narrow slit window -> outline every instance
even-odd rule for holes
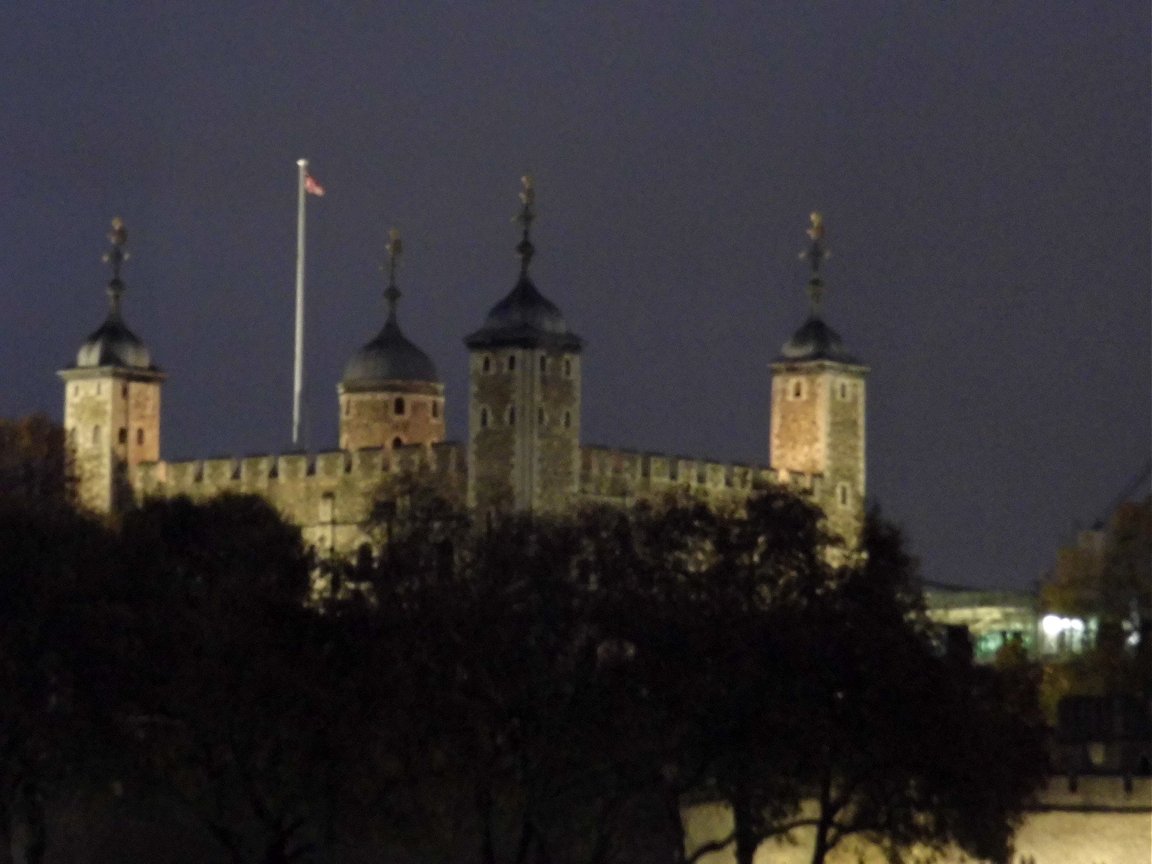
[[[515,425],[517,417],[516,412],[516,406],[513,404],[508,406],[507,413],[507,425]]]
[[[136,445],[143,445],[145,437],[145,434],[143,428],[138,428],[136,434]]]
[[[507,359],[507,363],[506,367],[509,372],[515,371],[516,367],[516,355],[510,355]]]
[[[406,412],[406,405],[403,397],[396,397],[393,406],[395,416],[403,416]]]
[[[487,373],[491,372],[491,358],[488,356],[483,356],[481,363],[481,368],[482,372]]]
[[[487,408],[481,408],[480,413],[480,424],[481,428],[488,428],[489,424],[489,413]]]

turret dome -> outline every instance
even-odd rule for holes
[[[341,383],[346,387],[363,389],[395,381],[415,381],[433,383],[441,383],[434,363],[427,354],[405,337],[393,312],[388,318],[384,326],[375,338],[360,349],[346,364]]]
[[[100,327],[88,337],[78,350],[75,368],[115,367],[131,369],[154,370],[149,349],[124,323],[118,311],[114,309]]]
[[[109,305],[108,315],[102,325],[88,337],[78,350],[75,369],[112,367],[124,369],[159,372],[152,362],[150,350],[125,324],[121,314],[122,296],[126,288],[120,277],[121,267],[128,256],[124,248],[127,242],[127,234],[123,221],[118,217],[112,220],[112,230],[107,236],[112,245],[104,260],[112,267],[112,277],[107,286]]]
[[[583,344],[581,338],[570,331],[558,307],[540,293],[529,276],[529,266],[536,250],[530,239],[530,227],[534,219],[534,188],[530,175],[522,178],[523,190],[521,194],[522,209],[518,219],[522,226],[523,236],[516,250],[521,260],[519,279],[512,291],[491,308],[481,329],[466,337],[465,344],[471,349],[504,347],[543,348],[568,351],[579,351]]]
[[[583,341],[569,330],[561,312],[555,304],[542,295],[526,273],[522,273],[513,290],[491,308],[481,329],[468,336],[465,341],[469,348],[509,346],[538,347],[546,346],[568,350],[579,350]]]
[[[838,333],[824,322],[819,316],[814,315],[809,317],[782,348],[778,360],[784,362],[823,360],[849,364],[854,364],[859,361],[845,350],[842,339]]]
[[[344,389],[361,390],[390,389],[389,385],[395,382],[441,383],[434,364],[427,354],[405,337],[398,323],[396,309],[401,293],[396,284],[396,273],[402,251],[402,243],[398,232],[394,227],[389,233],[388,253],[389,257],[389,280],[385,295],[389,310],[385,324],[376,337],[360,349],[347,363],[340,384]]]

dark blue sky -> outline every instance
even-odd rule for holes
[[[979,585],[1026,586],[1045,570],[1075,524],[1094,520],[1150,454],[1150,347],[1149,5],[1139,2],[708,3],[413,3],[9,3],[1,33],[0,153],[8,178],[0,200],[2,324],[0,414],[61,413],[62,389],[54,375],[105,314],[103,241],[111,215],[123,215],[131,237],[125,316],[167,372],[162,450],[168,458],[280,451],[290,436],[296,159],[305,155],[329,194],[310,203],[308,389],[311,446],[336,446],[336,384],[345,360],[379,328],[386,228],[395,223],[404,235],[401,318],[408,334],[433,356],[448,386],[450,435],[464,435],[466,392],[464,337],[514,282],[518,177],[528,169],[538,180],[535,280],[585,339],[584,441],[746,462],[767,461],[768,364],[807,311],[800,251],[809,210],[825,212],[829,234],[827,318],[870,366],[869,490],[908,532],[928,578]]]

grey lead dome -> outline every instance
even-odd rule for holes
[[[794,333],[792,337],[782,348],[778,361],[794,361],[825,360],[856,365],[859,361],[845,350],[841,336],[820,318],[814,314]]]
[[[546,346],[579,351],[583,340],[570,331],[558,307],[541,294],[527,275],[522,275],[511,292],[491,308],[481,329],[468,336],[465,341],[470,348],[509,346],[539,347]]]
[[[154,369],[149,350],[141,340],[124,324],[119,315],[113,312],[97,330],[91,334],[81,346],[77,354],[76,368],[114,367],[147,370]]]
[[[357,352],[346,365],[342,381],[345,386],[361,387],[389,381],[415,381],[441,383],[434,364],[427,354],[405,337],[393,315],[389,315],[385,325],[376,337]]]

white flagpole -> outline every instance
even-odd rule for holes
[[[294,447],[298,447],[300,439],[301,409],[303,382],[304,314],[305,244],[305,223],[306,181],[308,161],[300,158],[297,163],[299,169],[298,184],[298,210],[296,278],[295,336],[292,442]]]

